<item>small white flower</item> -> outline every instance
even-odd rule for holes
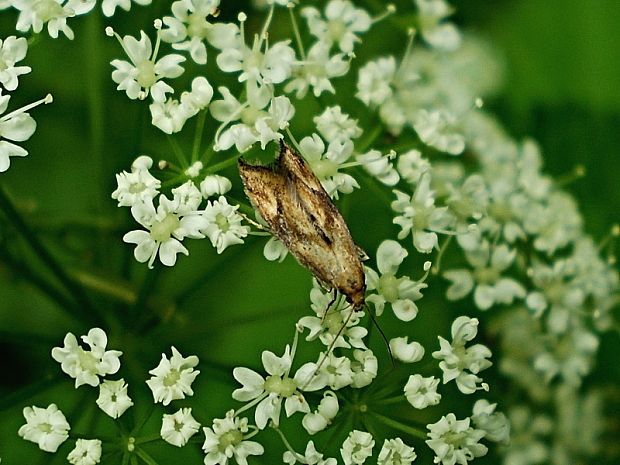
[[[326,391],[315,412],[307,413],[302,420],[302,425],[310,435],[312,435],[326,428],[336,416],[339,410],[339,405],[337,397],[335,393],[331,391]]]
[[[427,159],[423,157],[421,152],[415,149],[399,155],[397,162],[397,169],[401,177],[411,184],[416,185],[424,173],[431,171],[431,164]]]
[[[203,217],[208,222],[207,226],[201,229],[210,240],[212,244],[216,249],[218,254],[221,254],[225,249],[231,245],[243,243],[243,239],[250,232],[250,227],[241,224],[243,217],[237,213],[239,206],[229,205],[227,200],[224,196],[220,196],[218,200],[213,201],[209,201],[205,209]]]
[[[410,321],[417,316],[418,308],[414,302],[422,298],[421,290],[427,287],[426,283],[413,281],[407,276],[396,278],[396,273],[403,260],[408,256],[408,252],[397,242],[392,240],[385,240],[380,245],[377,251],[377,265],[381,276],[372,269],[366,266],[366,278],[369,291],[377,291],[367,297],[367,301],[372,303],[378,316],[382,315],[386,303],[390,304],[397,318],[403,321]]]
[[[200,190],[202,194],[205,199],[216,195],[221,196],[227,193],[232,187],[232,183],[228,178],[218,175],[207,175],[200,184]]]
[[[452,344],[439,335],[440,350],[433,352],[432,357],[442,360],[439,365],[443,373],[443,384],[455,379],[458,389],[465,394],[471,394],[480,389],[488,390],[488,386],[477,374],[481,371],[491,366],[492,362],[486,359],[491,356],[491,350],[479,343],[465,349],[465,344],[475,338],[479,321],[475,318],[470,318],[466,316],[460,316],[454,320],[451,328]]]
[[[486,432],[485,439],[495,442],[508,444],[510,435],[510,424],[506,416],[500,412],[494,412],[498,404],[492,404],[484,399],[480,399],[474,404],[473,411],[471,418],[474,424],[477,428]]]
[[[370,16],[364,9],[356,8],[349,0],[332,0],[327,3],[324,11],[325,15],[325,19],[322,18],[319,10],[313,7],[306,7],[301,10],[301,15],[306,18],[310,32],[315,37],[326,44],[330,47],[335,43],[344,53],[349,53],[353,52],[355,43],[361,41],[357,34],[365,32],[370,28],[372,21]]]
[[[110,17],[114,15],[117,7],[119,7],[126,11],[130,11],[132,0],[103,0],[101,6],[103,12],[106,17]],[[152,0],[133,0],[133,2],[139,5],[145,6],[151,4]]]
[[[77,439],[75,448],[71,451],[67,457],[67,460],[73,465],[94,465],[100,462],[102,451],[102,441],[97,439],[88,440],[84,439]]]
[[[390,162],[390,160],[396,156],[396,152],[392,151],[386,155],[384,155],[378,150],[373,149],[363,154],[356,155],[356,160],[361,163],[365,170],[382,183],[388,186],[393,186],[397,184],[400,178],[399,174]]]
[[[343,113],[340,106],[338,105],[328,107],[319,115],[312,119],[315,124],[320,135],[329,143],[336,141],[356,139],[362,135],[362,130],[358,125],[357,120],[353,119],[347,114]]]
[[[272,261],[276,261],[281,262],[285,259],[288,254],[288,250],[284,244],[276,237],[272,236],[266,243],[263,249],[263,255],[267,260]]]
[[[370,61],[359,70],[356,98],[358,98],[368,106],[380,106],[392,95],[393,91],[391,87],[392,81],[396,73],[396,61],[393,56],[389,56],[372,61]]]
[[[433,462],[445,465],[453,465],[457,463],[461,465],[465,465],[474,458],[484,456],[488,451],[487,446],[478,443],[485,435],[484,431],[475,429],[470,426],[470,419],[457,420],[453,413],[449,413],[448,415],[444,416],[436,423],[426,425],[429,430],[428,436],[430,439],[425,441],[430,448],[435,452],[436,456]]]
[[[144,155],[139,157],[132,165],[130,173],[125,171],[116,175],[117,189],[111,194],[112,198],[118,200],[118,206],[127,206],[131,207],[139,203],[143,203],[153,199],[158,194],[161,182],[150,173],[149,169],[151,168],[153,161],[150,157]]]
[[[426,42],[438,49],[448,51],[456,50],[461,44],[461,37],[459,32],[455,25],[449,22],[443,20],[453,13],[453,8],[443,0],[415,0],[419,13],[419,21],[421,33]]]
[[[31,29],[37,34],[41,32],[47,22],[47,29],[51,38],[58,38],[59,32],[63,32],[66,37],[71,40],[74,38],[73,30],[66,23],[67,18],[88,13],[95,5],[95,0],[13,0],[11,5],[20,12],[17,22],[16,29],[22,32],[26,32]]]
[[[198,363],[198,357],[194,355],[187,357],[183,357],[174,346],[171,346],[172,356],[169,361],[165,354],[162,354],[162,359],[157,367],[149,371],[152,376],[146,383],[152,391],[155,403],[160,402],[165,406],[169,404],[172,400],[184,399],[186,395],[190,396],[194,394],[191,386],[200,371],[194,369]]]
[[[353,430],[344,442],[340,450],[343,460],[345,465],[362,465],[372,454],[372,450],[375,444],[375,442],[370,433],[357,430]]]
[[[128,386],[122,377],[121,379],[116,381],[108,380],[103,381],[99,386],[99,395],[96,401],[101,410],[114,419],[119,418],[127,409],[133,405],[133,402],[130,398],[127,393]]]
[[[323,454],[318,452],[315,447],[313,441],[309,441],[307,444],[304,455],[296,453],[294,454],[290,451],[286,451],[283,455],[283,462],[289,465],[293,465],[300,463],[307,465],[337,465],[336,459],[332,458],[323,459]]]
[[[184,446],[193,435],[199,431],[200,425],[193,417],[191,413],[191,408],[181,408],[172,415],[164,414],[162,420],[162,424],[160,432],[161,437],[167,442],[175,446],[180,447]]]
[[[423,409],[429,406],[436,405],[441,401],[441,394],[437,393],[437,388],[440,380],[434,377],[423,377],[418,374],[410,376],[404,388],[405,395],[409,403],[416,409]]]
[[[425,351],[423,346],[416,341],[408,342],[408,337],[398,337],[390,339],[389,344],[391,352],[395,359],[405,363],[411,363],[419,361],[423,358]]]
[[[378,360],[370,349],[362,350],[357,349],[353,351],[353,356],[354,360],[351,363],[352,379],[351,386],[355,388],[359,388],[367,386],[376,378],[378,369]]]
[[[335,355],[332,350],[328,353],[322,352],[319,356],[318,360],[321,365],[318,378],[332,389],[337,390],[352,385],[354,373],[351,367],[352,364],[350,359],[345,356],[339,357]]]
[[[18,76],[29,73],[32,69],[28,66],[16,66],[16,63],[24,59],[27,52],[27,41],[25,37],[16,38],[16,36],[10,36],[3,40],[0,38],[0,82],[6,90],[12,91],[18,88]]]
[[[70,427],[63,413],[59,410],[55,404],[50,404],[47,408],[35,407],[37,406],[23,408],[23,414],[27,422],[19,428],[18,435],[24,439],[38,444],[39,448],[47,452],[55,452],[62,443],[68,438],[68,432]]]
[[[443,152],[453,155],[458,155],[462,153],[465,147],[465,141],[464,137],[456,128],[457,119],[453,114],[446,110],[430,110],[422,109],[417,112],[412,125],[422,141],[426,144]]]
[[[185,57],[177,54],[169,54],[157,60],[158,46],[153,50],[151,41],[144,31],[140,31],[140,40],[128,35],[122,38],[117,37],[131,62],[115,59],[110,62],[115,69],[112,73],[112,78],[118,85],[116,90],[124,90],[130,99],[145,99],[150,93],[154,102],[163,103],[166,99],[166,93],[173,93],[173,88],[162,80],[179,77],[185,71],[180,64],[185,61]]]
[[[414,448],[407,445],[399,438],[394,439],[386,439],[380,452],[378,458],[377,465],[410,465],[416,459],[417,455],[414,450]]]
[[[256,442],[247,440],[249,428],[247,418],[240,418],[235,416],[234,410],[230,410],[226,414],[225,418],[213,420],[213,424],[211,428],[204,427],[205,441],[202,448],[206,454],[204,461],[204,465],[228,465],[229,459],[234,458],[235,462],[240,465],[247,465],[247,457],[250,455],[261,455],[265,452],[263,446]]]
[[[190,178],[193,179],[199,176],[201,171],[202,170],[204,166],[202,162],[200,161],[196,161],[185,170],[184,173],[186,175]]]
[[[92,328],[87,335],[80,338],[91,348],[86,350],[79,346],[76,337],[71,333],[67,333],[64,339],[64,347],[54,347],[51,353],[53,359],[61,364],[62,371],[75,379],[75,388],[85,384],[92,386],[98,386],[100,382],[99,376],[103,376],[116,373],[120,367],[120,362],[119,358],[122,352],[114,350],[105,350],[108,341],[106,333],[101,328]]]

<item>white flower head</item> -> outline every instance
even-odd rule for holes
[[[331,351],[327,352],[323,352],[319,355],[318,362],[320,369],[317,378],[319,378],[322,384],[327,385],[333,390],[337,390],[349,386],[353,383],[354,373],[351,366],[352,364],[351,360],[345,356],[338,357]]]
[[[191,413],[191,408],[182,408],[173,414],[164,414],[162,420],[162,424],[160,432],[161,437],[167,442],[175,446],[180,447],[184,446],[193,435],[199,431],[200,425],[193,417]]]
[[[339,410],[339,405],[337,395],[332,391],[326,391],[323,396],[316,411],[306,414],[302,420],[302,425],[310,435],[312,435],[326,428],[336,416]]]
[[[194,395],[191,386],[200,371],[194,369],[198,363],[198,357],[194,355],[187,357],[183,357],[176,348],[171,346],[172,356],[169,360],[164,353],[162,359],[157,367],[149,371],[152,376],[146,383],[152,391],[155,403],[160,402],[165,406],[173,400],[183,399],[187,396]]]
[[[230,180],[224,176],[216,175],[207,175],[200,184],[200,190],[202,194],[205,199],[216,195],[220,196],[226,194],[232,188],[232,184]]]
[[[411,465],[417,456],[413,448],[404,443],[399,437],[395,439],[386,439],[379,454],[377,465]]]
[[[461,37],[460,33],[454,24],[444,20],[453,13],[453,8],[444,0],[415,0],[419,14],[419,21],[421,34],[425,41],[432,46],[440,50],[451,51],[458,49],[461,44]]]
[[[95,0],[13,0],[12,4],[20,13],[17,21],[16,30],[27,33],[31,28],[33,32],[39,34],[42,30],[46,23],[49,36],[56,39],[61,31],[70,40],[74,39],[74,34],[71,28],[67,24],[67,18],[88,13],[95,5]]]
[[[341,140],[348,140],[355,139],[361,136],[362,130],[359,126],[357,120],[351,118],[348,114],[344,113],[339,105],[327,107],[320,115],[313,118],[318,131],[325,141],[330,142]]]
[[[212,244],[216,249],[218,254],[221,254],[225,249],[231,245],[243,243],[243,238],[247,236],[250,230],[249,226],[241,224],[243,217],[237,213],[239,205],[230,205],[224,196],[220,196],[218,200],[209,201],[205,209],[203,216],[208,226],[201,228],[205,235],[210,239]]]
[[[372,454],[372,450],[375,444],[375,442],[371,434],[365,431],[353,430],[344,442],[340,450],[343,460],[345,465],[362,465]]]
[[[115,69],[112,73],[112,79],[118,84],[117,90],[124,90],[129,98],[143,100],[150,94],[155,102],[162,103],[166,101],[166,93],[173,93],[173,88],[162,79],[178,78],[184,71],[183,67],[179,64],[185,61],[185,57],[178,54],[169,54],[157,60],[158,45],[160,40],[159,31],[156,45],[154,49],[150,39],[144,32],[140,30],[140,40],[128,35],[122,38],[117,37],[130,61],[115,59],[110,62]]]
[[[89,440],[85,439],[77,439],[75,448],[71,451],[67,457],[67,460],[73,465],[94,465],[100,462],[102,451],[102,441],[98,439],[93,439]]]
[[[422,109],[417,112],[412,125],[422,141],[426,144],[440,151],[445,152],[451,155],[458,155],[462,153],[465,148],[465,139],[458,128],[456,116],[447,110],[434,109],[430,111]]]
[[[335,43],[342,52],[349,53],[353,52],[355,43],[361,41],[357,34],[365,32],[369,29],[372,23],[370,15],[364,10],[360,8],[356,8],[352,2],[348,0],[330,0],[327,4],[324,11],[325,18],[322,17],[320,11],[313,7],[306,7],[301,10],[301,15],[306,19],[310,33],[320,41],[325,43],[330,47]]]
[[[101,8],[103,12],[106,17],[112,17],[115,13],[117,6],[126,11],[129,11],[131,8],[132,1],[139,5],[145,6],[151,4],[152,0],[102,0]]]
[[[91,386],[98,386],[100,382],[99,376],[103,376],[116,373],[120,367],[120,362],[119,358],[122,352],[114,350],[106,350],[108,340],[105,332],[99,328],[92,328],[87,335],[81,337],[84,343],[88,345],[90,349],[86,350],[79,346],[76,337],[71,333],[67,333],[64,339],[64,347],[54,347],[51,353],[53,359],[61,364],[62,371],[75,379],[75,388],[87,383]]]
[[[3,40],[0,38],[0,83],[7,90],[12,91],[18,88],[18,76],[29,73],[32,69],[28,66],[16,66],[17,63],[25,58],[27,51],[27,40],[23,37],[10,36]]]
[[[68,437],[68,432],[70,427],[63,413],[59,410],[55,404],[50,404],[47,408],[35,407],[37,406],[23,408],[23,414],[26,420],[26,424],[22,425],[18,431],[19,436],[24,439],[38,444],[39,448],[47,452],[55,452],[58,448]]]
[[[466,348],[466,343],[474,339],[477,333],[477,328],[479,321],[475,318],[470,318],[466,316],[460,316],[454,320],[451,329],[452,343],[438,335],[441,350],[433,352],[432,357],[442,360],[439,365],[443,373],[443,384],[455,379],[458,389],[465,394],[471,394],[480,389],[488,390],[488,385],[476,374],[492,365],[491,361],[487,360],[491,355],[491,351],[485,346],[481,344],[476,344]]]
[[[151,168],[153,161],[150,157],[142,155],[132,165],[131,172],[123,171],[122,173],[116,174],[117,188],[112,194],[112,198],[118,200],[118,206],[127,206],[131,207],[137,204],[146,202],[153,199],[159,192],[161,182],[150,173],[149,169]]]
[[[323,454],[317,451],[312,440],[307,443],[304,455],[287,451],[283,455],[283,461],[285,464],[292,465],[299,463],[307,465],[337,465],[336,459],[332,458],[323,459]]]
[[[371,268],[366,267],[368,291],[377,291],[367,297],[367,301],[372,303],[375,307],[376,314],[379,316],[383,313],[385,305],[389,303],[397,318],[403,321],[410,321],[416,317],[418,312],[416,301],[422,298],[421,290],[428,286],[423,282],[414,282],[408,277],[396,277],[396,273],[403,260],[408,256],[408,252],[397,242],[393,240],[385,240],[380,245],[377,251],[377,265],[381,276]]]
[[[119,418],[127,409],[133,405],[133,402],[127,394],[128,386],[122,377],[120,380],[104,380],[99,386],[99,395],[96,401],[101,410],[114,419]]]
[[[378,361],[376,357],[370,349],[361,350],[357,349],[353,351],[353,359],[351,363],[352,379],[351,386],[355,388],[359,388],[367,386],[376,378],[378,370]]]
[[[457,420],[453,412],[443,417],[437,423],[426,425],[429,430],[428,436],[430,439],[426,441],[427,445],[434,451],[436,456],[434,462],[444,465],[453,465],[456,463],[463,465],[477,457],[485,456],[488,450],[487,447],[479,442],[485,435],[484,431],[470,427],[470,419]]]
[[[424,347],[416,341],[408,342],[408,336],[403,337],[398,337],[390,339],[389,344],[390,350],[395,359],[405,363],[413,363],[422,359],[425,353]]]
[[[261,455],[265,452],[263,446],[256,442],[247,440],[249,430],[247,418],[242,418],[235,416],[234,410],[230,410],[226,414],[225,418],[219,419],[214,419],[212,427],[204,427],[205,441],[202,448],[206,454],[204,461],[205,465],[227,465],[230,459],[234,458],[235,462],[240,465],[247,465],[247,457],[250,455]]]
[[[371,149],[370,151],[356,156],[356,160],[363,166],[365,170],[382,183],[388,186],[393,186],[397,184],[400,179],[399,173],[389,161],[397,155],[394,151],[390,151],[387,155],[383,155],[379,150]]]
[[[386,100],[392,96],[393,91],[391,85],[397,70],[396,60],[393,56],[389,56],[370,61],[359,70],[356,98],[358,98],[368,106],[373,107],[382,105]]]
[[[510,424],[506,416],[501,412],[495,412],[497,404],[492,404],[484,399],[480,399],[474,404],[473,411],[471,418],[476,428],[486,432],[485,439],[488,440],[505,444],[509,443],[510,431]]]
[[[425,378],[418,374],[415,374],[410,376],[404,388],[405,395],[409,403],[416,409],[423,409],[429,406],[437,405],[441,399],[441,395],[436,391],[440,380],[431,376]]]

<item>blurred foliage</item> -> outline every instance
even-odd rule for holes
[[[98,14],[72,21],[77,40],[37,38],[26,59],[34,71],[20,80],[20,87],[11,101],[11,109],[53,92],[55,103],[32,111],[39,127],[33,138],[24,144],[31,154],[25,159],[13,159],[11,169],[0,179],[32,228],[80,279],[89,279],[100,311],[88,318],[109,328],[109,347],[123,350],[124,373],[136,405],[121,421],[128,427],[149,410],[150,395],[144,383],[147,373],[173,344],[185,355],[198,354],[202,372],[194,386],[201,410],[193,412],[202,421],[221,415],[232,405],[230,394],[236,386],[231,376],[232,367],[249,362],[248,352],[254,353],[251,368],[258,368],[262,348],[280,354],[293,335],[293,322],[306,313],[310,276],[289,257],[282,265],[262,259],[262,238],[252,238],[248,247],[231,248],[219,257],[205,240],[189,243],[190,257],[182,257],[174,270],[159,268],[151,273],[133,260],[132,247],[121,242],[122,235],[134,224],[127,211],[118,209],[110,195],[115,186],[114,173],[126,169],[139,153],[165,158],[169,146],[164,136],[149,125],[148,107],[128,100],[111,82],[109,60],[123,55],[117,42],[102,34],[107,22]],[[616,161],[620,139],[620,1],[594,0],[586,3],[555,0],[463,0],[456,2],[458,23],[488,38],[506,58],[506,84],[502,94],[490,103],[510,132],[521,137],[532,136],[541,143],[548,170],[558,176],[569,174],[578,163],[586,166],[588,176],[568,186],[581,204],[588,230],[600,239],[618,219],[620,164]],[[5,463],[63,463],[73,444],[65,443],[57,454],[49,455],[17,437],[23,405],[58,403],[68,417],[79,411],[85,412],[73,429],[80,432],[95,417],[113,433],[112,421],[95,411],[96,390],[75,390],[49,355],[67,331],[84,335],[88,324],[48,298],[18,272],[21,262],[31,263],[51,283],[54,278],[2,218],[0,240],[20,253],[0,259],[0,343],[1,357],[0,404],[0,455]],[[368,182],[341,205],[354,235],[367,250],[375,250],[380,238],[397,233],[386,205]],[[442,312],[439,296],[444,289],[440,285],[426,297],[417,322],[424,329],[419,342],[434,343],[434,333],[448,334],[451,315]],[[133,6],[130,14],[119,13],[111,23],[120,34],[135,34],[167,10],[169,2],[157,1],[152,9]],[[397,33],[377,35],[370,32],[357,53],[360,64],[403,39]],[[600,377],[610,376],[604,368],[620,350],[611,339],[603,344]],[[303,134],[312,124],[304,115],[314,113],[316,102],[296,114],[294,133]],[[10,35],[16,18],[7,12],[0,15],[0,37]],[[173,452],[175,461],[202,460],[196,449]],[[401,269],[414,277],[419,269],[412,256]],[[237,181],[233,196],[243,197],[234,167],[224,173]],[[371,347],[385,360],[385,350],[375,333]],[[191,120],[182,134],[190,147],[195,122]],[[288,34],[289,23],[284,16],[274,27]],[[152,314],[137,314],[135,300],[149,308]],[[338,82],[338,92],[352,92],[350,83]],[[150,430],[157,433],[160,415],[153,415]],[[230,20],[230,11],[223,0],[222,18]],[[461,304],[462,313],[473,312],[470,302]],[[274,445],[279,441],[274,432],[264,433]],[[375,13],[382,2],[366,2]],[[159,320],[166,322],[164,331],[152,325]],[[399,321],[385,321],[386,332]],[[410,1],[397,2],[401,8],[411,8]],[[618,382],[620,374],[616,368],[611,382]],[[421,458],[431,453],[419,446]],[[205,73],[213,66],[213,53]],[[211,126],[204,139],[214,134]],[[495,463],[492,454],[485,461]]]

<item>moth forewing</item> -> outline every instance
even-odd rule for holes
[[[364,306],[365,284],[364,271],[359,255],[358,248],[353,241],[345,221],[318,179],[300,155],[282,143],[280,153],[274,164],[268,167],[251,165],[240,159],[239,168],[246,194],[264,219],[272,233],[282,241],[299,263],[310,270],[318,280],[342,293],[356,310]]]

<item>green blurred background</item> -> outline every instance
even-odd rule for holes
[[[168,11],[169,2],[159,1],[148,10],[134,5],[130,14],[119,12],[112,22],[96,14],[70,21],[77,40],[41,38],[25,59],[34,72],[22,78],[9,107],[14,108],[53,92],[55,103],[31,111],[38,124],[37,133],[24,145],[31,153],[26,159],[15,159],[0,181],[26,219],[69,270],[90,282],[99,312],[77,318],[37,290],[23,274],[30,266],[52,283],[54,279],[1,215],[0,240],[11,255],[0,257],[0,455],[5,463],[63,463],[73,444],[66,443],[52,456],[17,438],[23,405],[57,403],[68,417],[82,418],[71,425],[75,431],[88,431],[92,422],[113,436],[113,423],[94,409],[95,390],[76,390],[48,355],[68,331],[83,335],[92,324],[104,324],[111,338],[110,347],[124,351],[123,369],[136,405],[121,420],[127,426],[151,408],[144,378],[173,344],[185,355],[198,354],[202,372],[194,386],[198,402],[178,402],[175,407],[191,405],[200,421],[223,415],[233,404],[229,396],[236,386],[229,370],[240,364],[259,369],[261,348],[280,354],[293,335],[293,323],[307,311],[309,274],[289,258],[281,265],[262,260],[263,239],[251,239],[246,247],[232,247],[219,257],[206,241],[189,241],[190,257],[181,257],[173,270],[159,268],[149,273],[134,261],[131,246],[121,243],[123,233],[135,227],[127,209],[118,209],[109,195],[115,187],[114,173],[128,168],[135,157],[145,152],[156,158],[172,158],[167,140],[149,125],[148,109],[114,90],[109,60],[123,55],[117,42],[102,33],[110,22],[122,34],[134,34]],[[576,165],[586,165],[587,176],[566,186],[579,200],[588,230],[598,239],[606,235],[612,223],[618,222],[620,165],[617,161],[620,132],[620,2],[613,0],[570,1],[552,0],[458,0],[455,19],[463,28],[486,37],[497,49],[505,62],[505,84],[500,96],[487,103],[514,137],[533,136],[542,145],[547,171],[559,177],[571,173]],[[381,238],[396,235],[385,202],[371,192],[356,193],[341,204],[355,237],[366,250],[375,250]],[[441,310],[440,289],[426,297],[417,324],[426,329],[416,336],[421,342],[436,345],[435,333],[447,334],[452,315]],[[620,373],[614,355],[620,352],[617,335],[605,335],[594,382],[618,383]],[[398,52],[403,35],[370,33],[356,52],[360,64],[391,47]],[[16,16],[5,12],[0,15],[0,36],[10,36]],[[305,135],[312,123],[299,111],[293,125],[295,134]],[[232,20],[240,2],[222,2],[223,20]],[[186,448],[172,456],[178,464],[185,457],[201,460],[196,448]],[[190,148],[194,125],[190,120],[183,133],[182,147]],[[409,259],[401,271],[417,276],[419,264]],[[273,36],[290,30],[286,19],[275,23]],[[371,234],[364,234],[370,211],[378,224]],[[225,172],[237,182],[233,195],[242,198],[235,169]],[[396,2],[402,12],[412,8],[411,1]],[[381,342],[375,339],[372,348],[385,355]],[[156,433],[161,408],[149,428]],[[397,327],[397,321],[386,321],[386,331]],[[214,56],[211,49],[207,70],[213,70]],[[375,14],[380,2],[366,3]],[[475,313],[468,302],[459,311]],[[470,405],[454,407],[467,415]],[[346,92],[347,83],[339,82],[339,90]],[[306,113],[316,112],[317,107],[308,106]],[[274,432],[267,441],[278,443]],[[188,87],[181,77],[179,88]],[[428,451],[420,453],[428,461]]]

